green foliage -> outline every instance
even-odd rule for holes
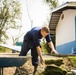
[[[21,15],[20,4],[18,0],[1,0],[2,6],[1,8],[0,6],[0,42],[5,42],[6,39],[8,39],[8,37],[6,33],[7,30],[11,28],[16,29],[20,28],[21,24],[20,26],[18,22],[20,21],[21,17]]]
[[[46,54],[51,53],[51,49],[48,44],[48,43],[43,40],[43,42],[41,42],[41,47],[42,51]],[[51,35],[51,38],[54,45],[55,47],[55,35]]]
[[[48,54],[48,52],[47,48],[48,50],[47,43],[43,43],[42,41],[41,46],[42,53],[43,52],[46,54]]]
[[[59,66],[63,64],[64,64],[62,59],[57,59],[59,60],[45,60],[45,64],[47,65],[51,64],[55,64],[55,65]]]
[[[47,3],[51,3],[50,7],[51,5],[51,8],[56,8],[59,4],[58,5],[58,0],[46,0]]]
[[[69,58],[74,67],[76,67],[76,56],[70,56],[67,58]]]

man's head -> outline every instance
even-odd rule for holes
[[[41,35],[44,37],[46,37],[50,32],[49,28],[47,26],[43,26],[45,27],[42,27],[41,31]]]

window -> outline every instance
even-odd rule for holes
[[[61,20],[65,19],[64,18],[64,14],[61,15]]]

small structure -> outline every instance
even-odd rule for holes
[[[75,51],[76,49],[76,2],[67,2],[58,7],[52,10],[51,15],[51,17],[49,27],[51,32],[49,33],[54,34],[56,35],[56,50],[61,54],[71,54],[72,50],[72,47]]]

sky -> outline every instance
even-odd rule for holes
[[[21,35],[23,32],[23,34],[20,39],[21,42],[23,39],[23,37],[26,33],[28,31],[31,29],[31,24],[28,14],[29,13],[30,17],[32,21],[32,27],[39,26],[43,26],[41,25],[47,24],[48,26],[47,18],[49,21],[50,17],[50,14],[51,10],[49,10],[49,8],[47,4],[42,2],[41,0],[20,0],[21,4],[22,20],[21,18],[22,27],[21,30]],[[57,0],[59,1],[59,5],[60,5],[68,1],[76,1],[74,0]],[[9,32],[11,34],[16,37],[18,35],[18,31],[11,31],[11,33]],[[28,12],[27,12],[27,11],[28,11]]]
[[[72,1],[76,2],[76,0],[58,0],[59,2],[59,4],[66,3],[64,2]]]

